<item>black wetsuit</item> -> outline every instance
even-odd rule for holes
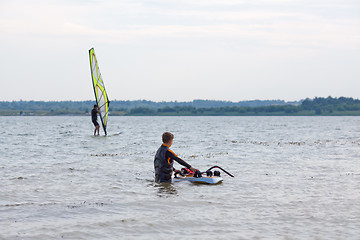
[[[97,109],[92,109],[91,113],[92,119],[92,121],[94,125],[95,126],[99,125],[97,121],[97,117],[98,111]]]
[[[169,147],[164,144],[157,150],[154,161],[155,175],[155,181],[159,183],[164,182],[171,182],[171,177],[174,170],[173,164],[175,159],[178,163],[188,168],[191,168],[191,165],[190,165],[186,162],[177,156],[173,151],[169,149]]]

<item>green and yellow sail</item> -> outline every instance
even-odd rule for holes
[[[90,65],[91,71],[91,76],[94,90],[96,102],[99,108],[100,108],[99,113],[102,124],[105,134],[106,135],[107,135],[107,131],[108,113],[110,100],[109,102],[108,97],[105,87],[99,68],[97,60],[95,54],[94,48],[93,48],[89,50]]]

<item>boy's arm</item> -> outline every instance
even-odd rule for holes
[[[167,152],[168,157],[169,157],[174,160],[178,162],[180,164],[190,169],[191,167],[192,166],[185,161],[178,157],[173,151],[169,149]]]

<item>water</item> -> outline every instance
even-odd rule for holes
[[[0,239],[164,239],[175,238],[196,239],[200,238],[221,239],[360,239],[360,117],[111,117],[107,137],[92,137],[93,127],[89,117],[1,117],[0,184]],[[204,170],[213,165],[220,165],[234,174],[235,178],[225,176],[222,184],[214,186],[199,185],[183,182],[165,186],[153,184],[153,155],[161,143],[161,133],[168,130],[176,134],[172,150],[195,167]]]

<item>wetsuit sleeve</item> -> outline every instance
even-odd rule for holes
[[[166,157],[174,160],[180,164],[188,168],[191,168],[191,165],[190,165],[185,161],[178,157],[173,151],[169,149],[166,153]]]

